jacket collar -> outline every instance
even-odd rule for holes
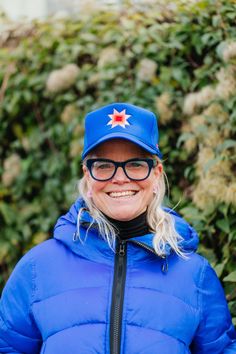
[[[54,238],[66,245],[73,252],[85,258],[100,260],[103,262],[105,257],[110,261],[114,256],[114,252],[102,236],[98,234],[98,229],[96,223],[93,223],[93,226],[89,228],[92,221],[92,218],[87,210],[86,205],[83,199],[79,198],[71,207],[67,213],[59,218],[54,228]],[[170,209],[164,208],[166,212],[168,212],[173,216],[177,232],[182,236],[181,247],[187,252],[196,252],[198,245],[198,236],[195,230],[183,219],[177,213]],[[153,246],[153,234],[149,232],[149,234],[132,238],[128,242],[138,243],[142,247],[150,250],[150,251],[155,252]],[[171,247],[167,244],[165,248],[165,256],[169,256],[172,252]],[[78,212],[82,207],[82,212],[79,226],[78,222]]]

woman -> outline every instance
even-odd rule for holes
[[[58,219],[53,238],[34,248],[23,257],[14,270],[3,292],[1,301],[0,324],[0,353],[84,354],[95,353],[160,354],[176,354],[195,353],[199,354],[236,353],[236,336],[222,288],[213,270],[205,259],[195,253],[198,243],[196,232],[176,213],[162,207],[165,189],[160,151],[158,145],[158,132],[155,114],[130,104],[115,103],[88,114],[86,118],[84,151],[82,157],[84,175],[80,183],[80,197],[66,215]]]

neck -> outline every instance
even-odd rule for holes
[[[138,236],[142,236],[150,232],[148,227],[146,217],[147,219],[147,211],[146,211],[133,219],[128,221],[121,221],[113,219],[105,215],[108,220],[113,224],[118,231],[118,235],[120,239],[125,240]]]

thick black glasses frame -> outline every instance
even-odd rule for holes
[[[142,181],[148,178],[150,174],[152,168],[156,166],[157,165],[157,161],[149,158],[135,158],[127,160],[122,162],[118,162],[113,160],[100,158],[95,158],[93,159],[89,159],[86,161],[86,165],[89,171],[91,176],[94,180],[101,181],[107,181],[113,178],[115,175],[117,171],[118,167],[121,167],[123,170],[128,179],[135,181]],[[131,178],[130,177],[126,172],[125,168],[126,164],[134,161],[138,161],[143,162],[141,161],[147,162],[149,169],[148,173],[146,177],[141,179]],[[114,164],[115,168],[114,172],[111,177],[102,180],[95,177],[94,176],[92,172],[92,166],[94,162],[108,162]]]

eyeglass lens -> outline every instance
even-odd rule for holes
[[[150,172],[150,168],[148,162],[144,160],[142,161],[136,160],[132,160],[134,161],[126,161],[122,167],[128,178],[137,180],[141,180],[147,178]],[[93,177],[99,180],[107,180],[111,178],[112,178],[115,173],[116,167],[115,163],[106,161],[101,161],[97,160],[99,161],[94,161],[91,167],[91,172]]]

